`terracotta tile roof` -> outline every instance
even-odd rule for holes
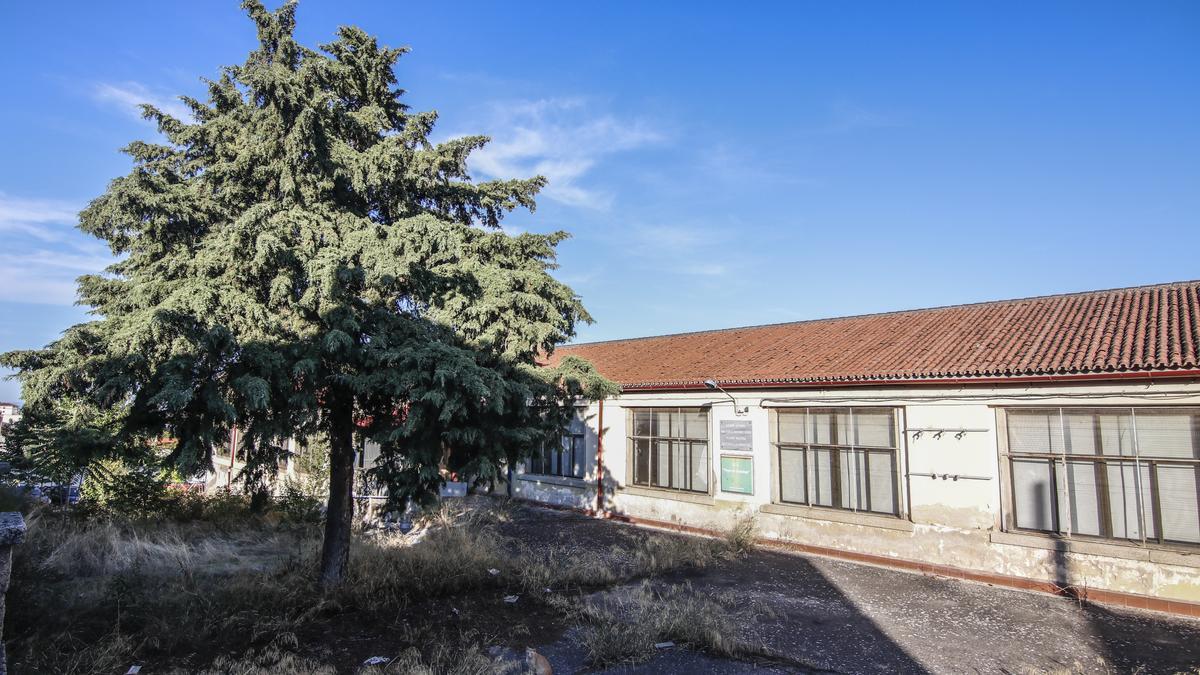
[[[561,346],[551,360],[570,354],[590,360],[602,373],[627,389],[695,386],[712,377],[723,385],[742,386],[838,382],[1012,377],[1066,374],[1181,371],[1200,368],[1200,280],[1169,284],[828,319]]]

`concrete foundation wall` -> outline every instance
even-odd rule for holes
[[[809,546],[1051,583],[1060,586],[1118,592],[1200,603],[1200,546],[1143,544],[1005,530],[1006,470],[1002,468],[1000,412],[1007,407],[1050,406],[1200,406],[1200,382],[934,388],[909,387],[735,391],[738,407],[749,407],[745,415],[737,415],[729,398],[712,392],[627,393],[603,403],[604,428],[597,426],[599,403],[589,407],[589,454],[593,463],[583,481],[568,483],[522,475],[513,489],[518,497],[578,508],[594,508],[596,501],[595,441],[603,437],[605,507],[616,515],[711,530],[727,530],[742,514],[754,515],[761,536]],[[882,406],[899,408],[900,443],[897,472],[900,509],[899,517],[780,504],[770,426],[773,410],[791,406]],[[632,486],[626,411],[648,406],[709,408],[710,491],[706,494],[682,493]],[[753,426],[751,452],[735,454],[753,457],[753,495],[721,492],[720,465],[720,423],[725,420],[749,420]],[[969,429],[964,433],[902,433],[906,429]]]

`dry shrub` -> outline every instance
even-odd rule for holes
[[[748,554],[754,550],[757,544],[757,524],[753,514],[746,513],[738,516],[734,523],[726,533],[725,542],[730,554],[740,557]]]

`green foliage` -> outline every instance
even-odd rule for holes
[[[246,488],[259,494],[286,454],[285,439],[323,435],[347,445],[351,431],[381,444],[383,455],[374,475],[401,501],[431,493],[441,480],[438,468],[447,449],[456,468],[487,479],[557,434],[572,398],[614,391],[582,362],[568,358],[552,372],[536,368],[537,360],[574,335],[576,322],[590,320],[575,292],[550,275],[563,233],[510,235],[498,228],[504,215],[519,207],[532,211],[544,178],[473,182],[467,172],[467,156],[488,141],[480,135],[432,143],[436,113],[409,111],[392,69],[405,50],[382,47],[359,28],[341,28],[336,39],[316,50],[296,43],[294,1],[271,13],[255,0],[243,4],[257,28],[259,45],[242,64],[223,68],[203,101],[184,98],[192,119],[177,119],[147,104],[143,110],[162,136],[155,142],[137,141],[124,148],[135,166],[81,213],[79,227],[105,242],[120,259],[104,274],[80,278],[79,297],[96,319],[73,327],[44,349],[3,354],[0,364],[17,369],[26,403],[25,421],[13,434],[16,455],[68,476],[107,458],[142,463],[158,438],[176,439],[164,461],[185,476],[211,467],[211,450],[237,427]],[[149,473],[128,488],[131,493],[151,489]],[[152,509],[129,494],[131,508]]]
[[[283,489],[275,500],[275,509],[288,521],[298,523],[315,523],[321,520],[321,501],[292,481],[284,481]]]
[[[326,439],[319,436],[298,439],[298,448],[292,459],[295,470],[296,477],[286,479],[286,484],[290,485],[305,495],[316,496],[323,495],[328,489],[330,467],[329,462],[329,445]]]
[[[162,514],[170,501],[167,478],[162,471],[153,467],[140,467],[128,468],[110,461],[107,474],[102,476],[97,472],[93,472],[93,479],[85,482],[89,488],[85,496],[95,501],[98,505],[115,512],[131,516],[148,517]]]

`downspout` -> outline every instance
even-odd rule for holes
[[[603,458],[604,414],[604,400],[602,397],[598,403],[599,407],[598,412],[597,444],[596,457],[597,493],[597,502],[596,511],[597,515],[602,517],[605,513],[604,494],[604,469]]]
[[[232,477],[234,473],[234,466],[236,461],[237,443],[237,429],[236,426],[231,429],[230,452],[230,461],[229,470],[227,474],[226,488],[231,490],[232,484]]]

